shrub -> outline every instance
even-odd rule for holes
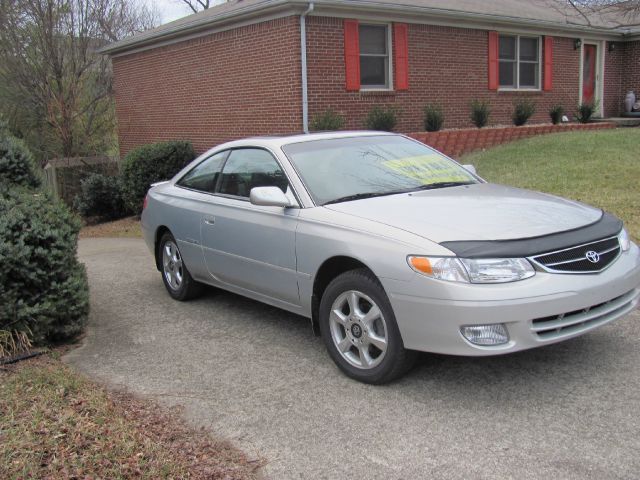
[[[32,155],[23,142],[10,134],[4,125],[0,125],[0,183],[4,183],[8,185],[16,185],[28,187],[38,187],[41,183],[40,177],[36,172],[35,164]]]
[[[160,181],[170,179],[196,156],[190,142],[182,141],[169,141],[141,146],[129,152],[123,161],[121,172],[123,194],[127,208],[134,213],[140,213],[145,195],[151,184]]]
[[[564,108],[560,105],[555,105],[550,109],[549,114],[551,120],[554,125],[561,123],[563,115],[564,115]]]
[[[424,122],[425,130],[429,132],[433,132],[441,130],[443,126],[444,122],[444,115],[442,110],[440,106],[436,105],[426,105],[424,111]]]
[[[30,330],[24,331],[14,330],[10,331],[4,330],[0,330],[0,361],[4,358],[16,356],[29,351],[31,349],[32,345],[30,338],[31,334],[32,334]]]
[[[473,100],[471,104],[471,121],[477,128],[481,128],[487,125],[488,123],[491,111],[490,112],[489,102],[485,100]]]
[[[89,308],[87,279],[84,268],[76,259],[77,236],[80,228],[79,219],[63,204],[45,193],[23,188],[9,188],[0,192],[0,305],[0,329],[9,332],[30,332],[34,344],[43,344],[68,339],[78,334],[86,323]]]
[[[83,217],[96,217],[113,220],[125,216],[127,212],[123,196],[121,181],[119,177],[105,175],[98,173],[93,173],[81,181],[81,193],[74,199],[74,206]]]
[[[514,111],[512,117],[513,122],[515,126],[520,126],[525,125],[531,116],[535,113],[536,109],[535,103],[529,99],[524,98],[517,100],[514,104]]]
[[[581,123],[589,123],[591,120],[596,109],[596,104],[592,103],[581,103],[578,107],[576,114],[576,119]]]
[[[311,122],[310,129],[314,131],[334,131],[342,129],[345,123],[344,117],[331,109],[327,109],[325,112],[315,117]]]
[[[370,130],[387,131],[393,131],[397,123],[397,111],[392,107],[385,107],[375,106],[369,113],[365,121],[366,128]]]
[[[10,132],[8,125],[8,123],[3,119],[1,115],[0,116],[0,136],[3,136],[9,134]]]

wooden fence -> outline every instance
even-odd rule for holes
[[[93,173],[100,173],[106,175],[117,175],[119,172],[119,164],[117,158],[105,156],[95,156],[91,157],[70,157],[53,159],[48,162],[44,169],[47,183],[51,191],[59,198],[72,207],[75,196],[79,194],[81,189],[80,182],[89,175]]]

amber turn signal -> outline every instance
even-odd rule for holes
[[[409,261],[411,265],[414,269],[418,271],[429,275],[433,274],[433,269],[431,263],[429,259],[424,257],[409,257]]]

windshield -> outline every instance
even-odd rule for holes
[[[474,183],[478,183],[474,176],[459,165],[436,151],[422,144],[400,136],[383,135],[321,140],[297,143],[283,146],[283,150],[299,173],[315,202],[319,205],[432,188],[439,188]]]

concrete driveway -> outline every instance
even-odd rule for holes
[[[66,356],[69,362],[92,377],[170,405],[184,405],[186,418],[195,425],[209,428],[216,436],[230,439],[247,452],[268,459],[264,474],[269,478],[422,479],[504,478],[525,479],[632,479],[640,476],[640,316],[638,311],[598,331],[566,343],[503,357],[480,359],[423,355],[418,367],[403,380],[385,387],[366,386],[343,377],[330,361],[320,339],[312,336],[307,320],[232,294],[212,290],[202,299],[186,303],[171,301],[143,241],[134,239],[89,239],[81,241],[79,255],[88,268],[92,305],[91,323],[85,345]]]

